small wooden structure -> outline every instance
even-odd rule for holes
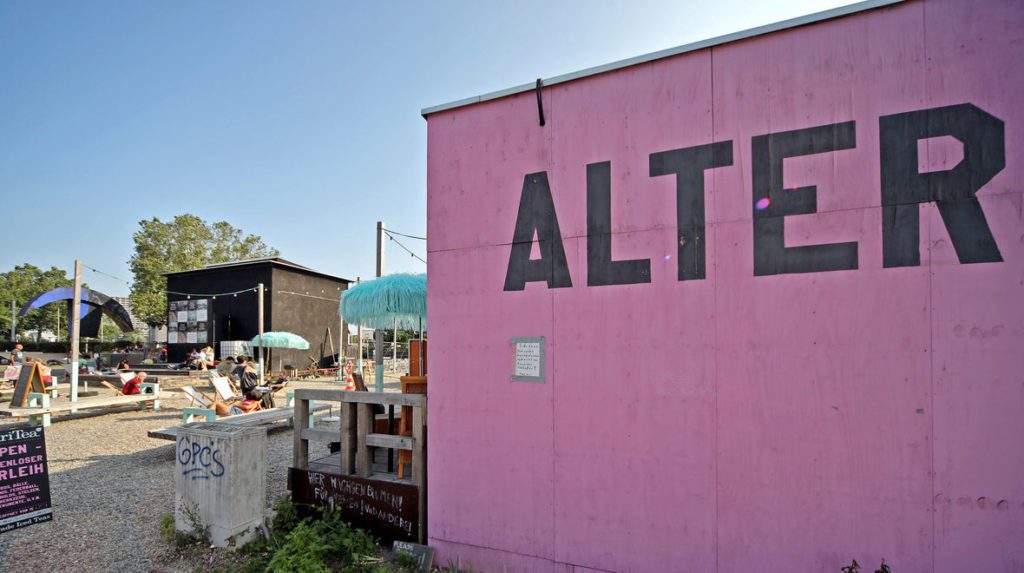
[[[426,409],[427,399],[426,395],[348,391],[327,389],[298,389],[295,393],[294,457],[289,484],[295,501],[335,507],[357,526],[364,527],[387,539],[426,543]],[[411,436],[403,436],[375,432],[374,405],[411,408]],[[309,406],[311,401],[340,403],[340,429],[309,428]],[[411,451],[411,475],[404,479],[386,470],[386,464],[376,455],[389,449]],[[339,452],[317,460],[309,460],[309,441],[341,444]]]

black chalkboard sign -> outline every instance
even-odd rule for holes
[[[415,558],[421,572],[427,573],[431,570],[434,554],[434,549],[428,546],[402,541],[394,541],[393,545],[392,554],[394,556],[401,554],[409,555]]]
[[[354,525],[368,530],[385,540],[416,541],[419,534],[420,518],[418,510],[419,490],[415,485],[390,482],[290,468],[290,479],[293,501],[300,504],[329,507],[341,512],[342,517]]]
[[[26,405],[28,398],[28,393],[32,392],[45,393],[46,391],[45,386],[43,382],[42,371],[38,362],[22,365],[19,377],[15,386],[10,405],[13,407],[22,407]]]
[[[52,513],[49,486],[44,431],[42,426],[24,424],[16,426],[9,426],[0,432],[0,533],[52,520]]]

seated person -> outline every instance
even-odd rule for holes
[[[244,397],[250,400],[257,400],[261,402],[263,408],[267,409],[276,407],[271,393],[275,390],[271,387],[264,390],[259,385],[259,375],[253,366],[248,356],[239,356],[236,360],[238,364],[233,373],[239,379],[239,385]]]
[[[139,372],[134,378],[124,383],[121,391],[125,395],[132,395],[140,393],[140,384],[144,382],[147,376],[147,372]]]
[[[126,359],[122,359],[117,365],[115,369],[118,371],[130,371],[131,369],[129,364]]]
[[[216,367],[216,372],[218,376],[227,377],[231,378],[231,374],[235,367],[236,366],[234,357],[229,356],[220,362]]]
[[[206,370],[214,366],[215,362],[214,355],[214,349],[208,346],[199,351],[196,357],[196,363],[199,369]]]

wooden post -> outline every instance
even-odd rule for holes
[[[264,387],[264,370],[263,347],[264,321],[264,287],[263,283],[258,283],[258,338],[259,360],[259,385]]]
[[[81,311],[82,279],[81,261],[76,259],[74,265],[74,281],[72,307],[72,319],[69,325],[71,354],[69,366],[70,396],[71,402],[77,402],[78,398],[79,364],[80,315]],[[70,412],[75,413],[76,409]]]
[[[426,403],[424,399],[423,405],[413,407],[412,417],[413,429],[412,474],[413,482],[419,489],[419,528],[418,537],[421,544],[426,543],[426,477],[425,419],[424,412]]]
[[[293,435],[294,439],[294,444],[293,467],[304,470],[308,468],[308,442],[302,438],[302,431],[308,427],[309,415],[309,401],[304,398],[296,398],[293,417],[294,423]]]
[[[355,459],[356,472],[359,477],[369,477],[373,470],[373,461],[372,448],[366,444],[366,436],[373,431],[374,417],[372,404],[359,403],[357,407],[357,414],[356,418],[357,432],[356,461]]]
[[[356,435],[356,427],[357,405],[353,403],[342,402],[340,410],[341,420],[341,425],[340,470],[342,475],[353,475],[355,469],[354,465],[355,461],[357,440]]]
[[[383,385],[384,373],[383,369],[384,353],[383,343],[384,339],[384,327],[375,328],[375,392],[383,392]],[[383,276],[384,268],[384,225],[382,221],[377,221],[377,255],[376,276],[379,278]]]
[[[418,376],[424,376],[424,341],[423,320],[421,316],[419,319],[419,338],[420,338],[418,346]]]

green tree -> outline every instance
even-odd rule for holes
[[[4,334],[9,333],[11,320],[10,313],[11,301],[15,302],[16,310],[20,312],[21,307],[39,294],[58,287],[72,286],[73,280],[69,278],[64,270],[54,267],[45,271],[33,265],[26,263],[4,273],[0,273],[0,322]],[[61,321],[61,332],[63,336],[66,332],[67,307],[66,303],[54,303],[43,308],[30,311],[23,317],[17,319],[17,331],[21,333],[28,330],[36,330],[36,342],[42,330],[57,331],[58,320]]]
[[[133,236],[135,251],[129,262],[134,278],[129,298],[135,315],[152,327],[158,327],[166,323],[166,273],[195,269],[211,264],[278,255],[278,251],[266,245],[259,236],[248,234],[226,222],[207,223],[198,216],[187,214],[177,216],[171,221],[165,222],[155,217],[139,222],[139,229]]]

